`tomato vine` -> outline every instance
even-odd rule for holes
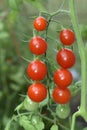
[[[51,123],[50,130],[58,130],[59,127],[65,130],[75,130],[75,125],[76,117],[80,116],[84,118],[85,121],[87,121],[86,102],[86,82],[87,84],[86,78],[87,74],[86,70],[87,68],[86,57],[86,53],[85,46],[83,42],[80,34],[77,20],[75,12],[75,5],[74,0],[70,0],[69,3],[69,10],[62,10],[65,0],[59,9],[55,12],[51,13],[45,12],[40,12],[39,16],[34,19],[33,24],[33,35],[32,37],[29,41],[29,52],[30,50],[33,56],[32,61],[24,59],[29,62],[26,68],[26,75],[28,81],[29,79],[29,84],[28,88],[27,93],[24,98],[24,100],[20,105],[16,107],[15,111],[17,111],[17,115],[13,116],[11,120],[9,122],[5,130],[9,130],[10,129],[10,125],[12,121],[18,121],[20,125],[21,126],[26,130],[32,129],[33,130],[41,130],[45,129],[45,125],[44,120],[48,121]],[[48,34],[49,27],[51,22],[52,22],[56,23],[60,25],[59,38],[60,44],[56,50],[56,52],[57,52],[55,57],[57,65],[54,65],[51,60],[47,57],[47,51],[49,48],[48,39],[54,40],[54,38],[49,37]],[[76,57],[72,48],[73,48],[75,40],[76,40],[78,46],[78,50],[80,55],[81,63],[81,82],[77,83],[73,83],[73,76],[70,70],[69,69],[73,67],[76,62]],[[74,113],[71,118],[69,126],[65,126],[61,123],[61,119],[68,119],[69,121],[70,111],[70,102],[72,97],[77,94],[80,89],[81,89],[81,103],[77,112]],[[73,29],[68,28],[64,28],[61,22],[53,19],[55,15],[56,16],[62,13],[67,14],[70,16],[72,23],[72,27]],[[57,43],[59,42],[56,39]],[[46,109],[46,112],[43,110]],[[82,87],[77,87],[80,86]],[[28,112],[23,112],[26,111]]]

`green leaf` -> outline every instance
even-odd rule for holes
[[[58,126],[56,124],[52,125],[53,126],[49,129],[52,130],[58,130]]]
[[[46,9],[43,5],[40,0],[25,0],[28,2],[31,4],[33,4],[31,5],[37,8],[38,8],[39,11],[44,11],[42,10],[46,11]]]
[[[31,121],[29,121],[27,116],[21,116],[19,120],[19,124],[26,130],[37,130],[35,128],[31,123]]]

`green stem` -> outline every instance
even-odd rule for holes
[[[78,111],[80,116],[82,116],[86,121],[87,119],[85,116],[87,115],[85,115],[86,113],[86,88],[87,90],[86,85],[86,66],[87,68],[86,61],[86,54],[84,45],[83,41],[81,37],[81,33],[80,33],[77,19],[77,15],[75,13],[75,9],[74,4],[75,6],[74,0],[70,0],[70,14],[72,22],[76,37],[79,51],[81,62],[81,76],[82,80],[81,93],[81,103],[79,111]],[[74,130],[75,118],[77,116],[74,115],[72,119],[72,126],[71,130]]]
[[[72,119],[71,130],[74,130],[75,129],[75,125],[76,117],[80,115],[79,111],[77,111],[77,112],[73,114]]]
[[[74,29],[76,35],[78,47],[81,61],[81,73],[82,77],[80,78],[82,78],[82,82],[81,95],[81,107],[79,108],[86,110],[86,65],[87,67],[86,63],[86,59],[85,48],[81,37],[81,33],[80,33],[78,25],[77,18],[75,13],[74,0],[70,0],[70,6],[71,18]]]
[[[61,9],[51,14],[52,17],[61,13],[69,14],[70,12],[67,10],[61,10]]]

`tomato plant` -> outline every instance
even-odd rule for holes
[[[69,70],[62,68],[59,69],[54,72],[54,77],[53,75],[54,79],[54,82],[60,87],[64,89],[69,86],[72,82],[73,77],[72,76],[71,72]]]
[[[44,100],[46,98],[47,94],[47,90],[45,85],[40,83],[35,83],[31,85],[30,85],[28,89],[28,94],[29,98],[35,102],[40,102]]]
[[[72,50],[65,48],[60,50],[59,50],[57,54],[56,59],[59,65],[64,68],[70,68],[74,65],[76,60],[75,55]]]
[[[36,61],[33,61],[28,65],[27,70],[27,75],[33,80],[40,80],[44,79],[47,73],[47,68],[44,62],[43,62],[39,60],[34,60]]]
[[[68,88],[64,89],[61,89],[61,88],[57,86],[57,87],[54,88],[53,92],[52,96],[53,94],[53,100],[57,103],[61,104],[65,104],[69,102],[71,98],[71,94],[69,89]]]
[[[69,2],[70,8],[64,10],[62,9],[65,1],[63,3],[60,7],[56,12],[49,13],[46,11],[40,12],[38,16],[31,17],[32,20],[33,18],[33,23],[32,36],[30,36],[28,31],[28,35],[30,39],[30,41],[28,38],[29,44],[29,49],[28,49],[31,53],[32,57],[31,61],[23,57],[22,57],[25,61],[29,63],[26,70],[27,75],[25,75],[25,79],[29,82],[27,93],[27,97],[26,99],[26,94],[21,96],[25,97],[24,101],[14,110],[17,111],[17,115],[13,116],[10,122],[14,120],[19,122],[20,126],[21,126],[26,130],[32,129],[33,130],[41,130],[45,129],[44,124],[46,124],[47,122],[47,129],[54,130],[62,129],[69,130],[75,130],[75,122],[77,117],[80,116],[86,121],[87,121],[87,114],[86,107],[87,109],[86,98],[86,90],[87,80],[86,82],[87,73],[86,50],[87,46],[82,42],[84,41],[81,37],[81,33],[78,24],[76,20],[74,9],[74,0],[70,0]],[[73,78],[71,71],[67,69],[70,69],[75,65],[76,59],[74,52],[75,47],[77,47],[75,51],[78,51],[81,61],[81,79],[82,81],[75,81],[78,79]],[[79,106],[77,112],[73,113],[69,110],[73,108],[69,106],[69,102],[70,102],[72,106],[73,100],[72,102],[71,98],[78,94],[79,91],[81,91],[81,97]],[[64,28],[64,27],[66,23],[62,23],[60,20],[59,14],[61,16],[62,12],[65,16],[70,16],[69,19],[71,18],[71,23]],[[51,44],[47,44],[47,42],[52,42],[52,51],[50,51]],[[15,7],[16,0],[13,0],[12,5]],[[38,2],[36,1],[31,1],[32,5]],[[8,122],[8,127],[4,130],[8,130],[10,126]],[[37,5],[39,8],[40,4],[39,0]],[[53,49],[58,51],[56,55]],[[55,36],[55,32],[57,36],[57,32],[58,33],[58,37]],[[75,84],[79,82],[80,86]],[[52,26],[53,24],[53,27],[59,27],[53,29]],[[65,124],[69,121],[68,125]],[[28,40],[22,40],[25,42]],[[54,55],[56,57],[56,61],[54,57]],[[48,121],[49,123],[49,129],[48,127]],[[5,76],[2,72],[3,77]],[[50,32],[51,32],[52,30],[52,36]],[[18,7],[14,9],[18,9]],[[5,79],[3,79],[4,83]],[[7,84],[6,82],[5,87]],[[67,120],[63,120],[66,119],[67,117]],[[25,36],[24,39],[26,38]],[[72,43],[77,43],[75,44]],[[6,91],[5,89],[4,92]],[[4,117],[3,120],[5,119]]]
[[[63,29],[60,33],[60,42],[61,40],[62,44],[67,45],[69,46],[73,44],[75,40],[75,36],[74,32],[70,29]]]
[[[46,29],[47,25],[47,21],[44,17],[40,16],[35,19],[33,25],[34,23],[34,28],[39,31],[42,31]]]

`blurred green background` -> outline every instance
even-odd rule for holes
[[[33,55],[29,52],[28,45],[29,40],[33,35],[32,28],[33,30],[33,24],[32,24],[34,17],[38,16],[39,15],[39,11],[46,11],[50,13],[55,11],[59,8],[63,1],[64,0],[16,0],[16,3],[14,3],[14,0],[0,0],[0,130],[3,130],[6,124],[12,115],[13,115],[15,107],[22,101],[21,95],[20,97],[19,94],[26,94],[28,85],[28,82],[25,77],[25,70],[28,63],[25,59],[31,60]],[[75,4],[78,17],[79,24],[80,30],[85,44],[87,41],[87,0],[77,0],[75,1],[76,5]],[[57,31],[60,29],[59,25],[57,24],[52,23],[49,28],[48,33],[48,35],[54,39],[57,39],[58,37]],[[76,79],[80,79],[80,61],[77,49],[77,47],[75,47],[75,51],[77,58],[77,62],[74,68],[72,69],[73,73],[76,72],[74,76],[75,76]],[[71,22],[69,17],[64,14],[57,16],[53,18],[63,23],[64,26],[71,26]],[[54,49],[56,49],[56,45],[55,41],[51,40],[49,40],[48,57],[52,58],[53,61],[55,57],[55,53]],[[63,9],[69,9],[68,0],[64,3]],[[17,125],[15,125],[14,129],[11,130],[19,130]],[[77,97],[76,105],[77,103],[78,105],[79,99]],[[79,126],[78,124],[78,128],[82,128]]]

